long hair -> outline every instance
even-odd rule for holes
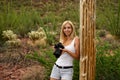
[[[70,24],[72,29],[72,34],[71,32],[70,38],[72,38],[72,39],[76,36],[75,27],[71,21],[67,20],[68,21],[64,21],[61,27],[60,38],[60,42],[63,43],[66,39],[66,37],[63,31],[64,28],[66,24]]]

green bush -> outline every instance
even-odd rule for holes
[[[98,5],[96,10],[97,14],[97,20],[96,18],[97,25],[97,29],[101,28],[106,29],[109,31],[110,31],[111,34],[118,37],[119,38],[120,38],[119,34],[120,36],[120,0],[117,1],[113,0],[104,0],[101,2],[97,1],[97,5]]]
[[[41,23],[42,25],[41,21],[41,18],[39,12],[35,11],[37,10],[32,9],[29,11],[30,10],[24,7],[19,8],[19,9],[18,11],[13,8],[12,7],[8,5],[4,5],[3,8],[4,9],[0,14],[0,33],[2,33],[3,30],[10,29],[14,31],[16,33],[24,37],[29,31],[37,29],[36,25]],[[0,35],[1,37],[1,34]]]
[[[118,48],[112,52],[111,53],[109,49],[112,47],[109,43],[105,42],[104,45],[98,45],[97,47],[96,62],[96,80],[120,80],[120,78],[117,76],[120,76],[120,48]]]
[[[98,32],[97,30],[97,35],[100,37],[105,37],[106,33],[106,31],[104,30],[99,30]]]

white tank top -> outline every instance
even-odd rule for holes
[[[56,64],[60,66],[73,66],[73,57],[69,55],[69,54],[65,52],[66,53],[64,53],[57,59]],[[75,53],[75,46],[74,48],[75,37],[70,44],[66,46],[64,46],[65,48],[66,49],[74,53]]]

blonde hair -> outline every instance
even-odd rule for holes
[[[66,39],[66,37],[63,31],[64,27],[66,24],[70,24],[72,28],[72,32],[70,36],[71,39],[72,37],[72,39],[76,36],[75,27],[71,21],[67,20],[68,21],[64,21],[61,27],[60,38],[60,42],[63,43]]]

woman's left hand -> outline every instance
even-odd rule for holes
[[[62,53],[67,52],[69,51],[66,49],[64,49],[60,48],[61,51],[62,49]]]

